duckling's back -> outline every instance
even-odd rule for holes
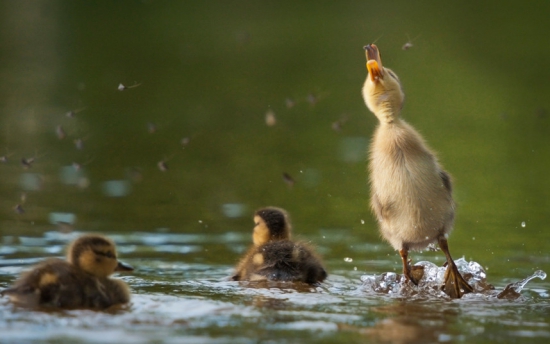
[[[233,279],[236,280],[254,280],[287,281],[301,282],[312,284],[322,281],[328,276],[320,260],[312,250],[304,243],[296,243],[289,240],[282,240],[267,243],[256,248],[251,249],[240,264],[239,269]]]
[[[37,266],[32,270],[23,274],[11,288],[2,291],[2,295],[7,295],[12,302],[21,306],[33,308],[37,307],[74,308],[84,308],[103,309],[115,304],[125,303],[129,301],[129,293],[128,288],[124,282],[105,278],[98,278],[75,267],[64,260],[56,259],[50,259]]]

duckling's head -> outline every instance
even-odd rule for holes
[[[290,239],[290,235],[291,227],[288,215],[285,210],[274,207],[266,207],[255,212],[254,219],[255,226],[253,233],[253,241],[255,246],[259,246],[271,241],[276,241]]]
[[[369,110],[375,114],[382,123],[392,123],[398,116],[404,101],[404,94],[398,77],[393,71],[387,68],[383,67],[379,51],[375,44],[371,44],[364,47],[366,54],[368,75],[362,89],[363,98]]]
[[[117,260],[116,248],[113,241],[103,236],[94,234],[92,235],[84,235],[75,240],[68,248],[67,259],[71,264],[97,277],[106,277],[117,271],[133,271],[132,267]]]

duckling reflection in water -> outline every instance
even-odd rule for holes
[[[130,299],[130,291],[125,282],[115,279],[110,279],[109,276],[116,271],[132,271],[133,268],[118,261],[115,246],[112,240],[100,235],[84,235],[75,240],[68,248],[67,261],[55,258],[49,259],[39,264],[30,271],[23,274],[14,284],[11,288],[3,290],[0,294],[8,296],[10,300],[17,305],[34,308],[43,307],[64,308],[68,309],[81,308],[104,309],[113,305],[127,303]]]
[[[410,267],[407,259],[409,250],[420,250],[426,248],[429,244],[437,242],[446,256],[447,266],[442,289],[452,298],[459,298],[465,293],[473,292],[472,288],[461,276],[449,252],[447,241],[447,237],[453,227],[455,204],[452,197],[451,177],[442,169],[434,155],[414,128],[399,118],[404,99],[404,95],[398,78],[394,72],[382,66],[380,55],[377,47],[372,44],[365,47],[367,59],[368,75],[362,89],[362,94],[368,108],[376,115],[380,123],[374,134],[370,150],[370,162],[371,206],[378,220],[381,234],[401,255],[404,275],[414,283],[418,283],[418,271],[411,271],[422,267]]]
[[[254,216],[253,245],[237,265],[236,272],[231,278],[236,281],[281,281],[304,282],[310,284],[321,282],[326,278],[327,274],[320,259],[306,243],[291,241],[291,225],[287,213],[282,208],[268,207],[257,211]]]

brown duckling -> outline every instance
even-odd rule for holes
[[[47,307],[71,309],[78,308],[104,309],[113,305],[127,303],[130,299],[130,291],[126,283],[121,280],[108,278],[114,271],[133,271],[132,267],[118,261],[114,242],[106,237],[94,234],[80,236],[68,247],[67,260],[52,258],[40,263],[30,271],[23,273],[11,288],[3,290],[0,294],[8,296],[11,301],[18,305],[33,308],[42,306]]]
[[[236,281],[283,281],[304,282],[310,284],[321,282],[326,278],[327,274],[320,259],[306,243],[291,241],[291,226],[288,215],[285,210],[273,207],[268,207],[256,211],[253,219],[255,224],[253,232],[253,245],[237,265],[236,272],[231,278]]]
[[[368,74],[361,92],[367,106],[376,116],[380,123],[373,136],[370,151],[370,163],[371,207],[378,220],[381,234],[401,255],[404,274],[408,280],[418,283],[411,270],[421,267],[410,267],[407,258],[409,250],[420,250],[426,248],[429,244],[437,242],[446,256],[447,268],[442,289],[453,298],[459,298],[465,293],[473,292],[472,288],[461,276],[449,252],[447,238],[453,227],[455,204],[452,197],[451,177],[443,170],[434,154],[417,131],[399,117],[405,96],[396,73],[387,68],[383,67],[378,49],[375,44],[365,46]]]

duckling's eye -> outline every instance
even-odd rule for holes
[[[387,70],[390,76],[394,78],[395,80],[399,81],[396,75],[391,71]]]
[[[103,256],[113,259],[116,259],[116,257],[111,251],[105,252],[94,250],[93,251],[96,255]]]

